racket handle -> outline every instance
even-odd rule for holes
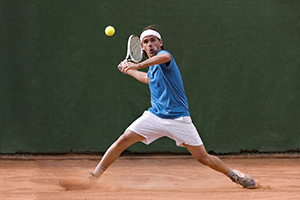
[[[128,62],[129,60],[127,58],[121,62],[118,66],[118,69],[121,71],[123,67],[122,68],[122,64],[125,62]]]
[[[126,61],[123,61],[118,65],[118,69],[121,71],[123,67],[122,65],[123,63],[124,62]]]
[[[118,69],[121,71],[122,70],[122,66],[120,65],[118,65]]]

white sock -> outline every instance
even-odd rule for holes
[[[100,166],[100,162],[95,169],[93,173],[97,178],[98,178],[103,174],[106,169],[107,168],[104,168],[101,164]]]
[[[230,178],[235,174],[231,168],[229,168],[229,171],[226,175]]]

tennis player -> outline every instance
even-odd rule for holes
[[[101,175],[120,155],[126,148],[139,141],[143,142],[147,145],[159,138],[165,136],[174,140],[177,146],[186,147],[188,150],[197,161],[227,176],[234,182],[245,188],[255,188],[256,184],[254,180],[250,175],[244,174],[237,170],[232,170],[221,161],[218,157],[208,154],[196,129],[191,119],[188,103],[185,93],[180,72],[174,59],[170,52],[164,50],[162,38],[159,31],[154,26],[148,26],[141,32],[140,37],[143,50],[147,59],[137,64],[130,62],[120,62],[122,72],[133,77],[141,82],[149,85],[151,96],[151,107],[140,117],[130,125],[120,137],[110,146],[93,172],[89,174],[89,179],[98,179]],[[149,66],[148,73],[138,70]]]

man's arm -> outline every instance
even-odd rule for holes
[[[122,66],[122,72],[126,74],[128,69],[136,70],[148,67],[152,65],[160,64],[168,62],[171,60],[171,55],[167,53],[163,53],[152,57],[142,62],[136,64],[131,62],[123,63]]]
[[[148,67],[152,65],[164,63],[169,62],[171,59],[171,55],[167,53],[163,53],[165,54],[160,54],[152,57],[140,63],[135,64],[135,63],[130,62],[120,63],[120,64],[122,67],[122,72],[131,76],[143,83],[148,84],[148,80],[149,80],[146,72],[138,71],[138,69],[140,69]]]
[[[127,74],[133,77],[139,81],[143,83],[148,84],[149,79],[146,72],[144,72],[136,70],[128,69],[130,70],[127,70],[126,74]]]
[[[142,62],[137,64],[136,69],[140,69],[154,65],[159,64],[166,63],[170,61],[171,59],[171,55],[168,53],[162,53],[164,54],[160,54],[147,59],[148,60],[146,60]]]

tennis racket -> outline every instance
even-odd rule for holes
[[[127,49],[127,53],[126,57],[123,62],[132,62],[130,61],[137,63],[141,61],[143,56],[143,52],[141,47],[141,43],[139,39],[136,35],[130,35],[129,40],[128,38]],[[120,64],[118,67],[119,70],[122,70],[122,66]]]

